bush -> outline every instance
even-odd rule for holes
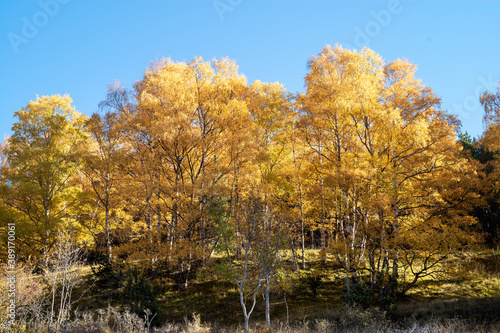
[[[145,278],[144,274],[139,272],[136,267],[129,267],[124,276],[124,279],[122,295],[122,299],[126,304],[130,311],[139,315],[145,315],[145,310],[147,309],[151,310],[156,314],[158,310],[158,306],[156,302],[156,296],[154,285],[149,280]]]
[[[40,277],[34,274],[28,266],[18,264],[15,276],[16,286],[16,317],[17,323],[16,325],[19,329],[44,320],[46,316],[44,312],[44,307],[46,304],[46,287]],[[6,315],[8,303],[10,298],[8,294],[9,292],[7,284],[1,282],[0,287],[0,311],[3,315],[1,316],[0,323],[1,331],[7,331],[8,324]],[[1,281],[6,281],[6,276],[8,269],[5,264],[0,267]]]
[[[397,278],[392,275],[387,273],[379,272],[377,275],[375,283],[373,284],[366,283],[361,279],[352,285],[350,295],[344,295],[340,298],[347,304],[354,304],[360,306],[365,309],[375,306],[385,310],[391,309],[397,301],[397,287],[398,285]]]

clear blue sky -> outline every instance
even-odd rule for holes
[[[475,137],[482,133],[482,111],[477,100],[479,92],[495,89],[500,78],[500,1],[289,1],[223,0],[192,1],[56,0],[27,1],[23,0],[0,0],[0,135],[8,134],[14,121],[13,112],[21,108],[38,95],[70,94],[78,111],[89,115],[96,111],[97,104],[105,97],[107,86],[117,80],[129,88],[139,79],[150,62],[164,57],[188,61],[197,55],[207,59],[226,57],[236,60],[240,70],[251,82],[257,79],[268,82],[280,81],[291,92],[304,92],[304,77],[307,71],[306,64],[309,57],[318,53],[325,44],[359,48],[367,45],[388,61],[405,58],[418,65],[417,75],[443,99],[442,108],[458,115],[465,129]]]

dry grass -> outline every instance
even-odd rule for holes
[[[282,322],[274,321],[271,332],[280,333],[304,333],[311,332],[324,333],[328,332],[347,333],[376,333],[389,332],[394,333],[398,332],[441,333],[463,333],[467,332],[476,333],[493,333],[500,332],[500,322],[487,324],[471,322],[460,318],[442,319],[435,318],[421,323],[414,318],[398,322],[392,322],[385,318],[385,313],[374,310],[364,310],[354,307],[344,307],[339,315],[326,319],[305,320],[288,325]],[[96,313],[85,312],[76,314],[75,318],[67,325],[67,332],[76,333],[206,333],[220,333],[243,332],[242,326],[221,326],[215,323],[202,323],[199,315],[193,314],[190,319],[185,318],[184,323],[165,323],[160,327],[154,328],[150,325],[152,317],[149,313],[144,319],[127,311],[121,312],[118,308],[109,307],[104,310],[100,310]],[[35,331],[34,327],[26,327],[15,329],[11,332],[27,332],[42,333],[49,332],[48,327],[40,322]],[[266,332],[268,328],[261,322],[251,324],[251,332]],[[63,332],[65,328],[52,326],[49,331],[55,332]]]

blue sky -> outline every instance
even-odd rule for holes
[[[462,129],[477,137],[482,133],[482,110],[478,102],[478,94],[485,90],[494,90],[500,77],[500,2],[495,1],[277,1],[237,0],[178,1],[75,0],[0,0],[0,135],[8,134],[14,121],[13,112],[21,108],[38,95],[70,94],[78,111],[89,115],[96,111],[97,104],[105,97],[107,86],[117,80],[129,88],[142,77],[144,70],[152,61],[167,57],[177,61],[191,61],[196,55],[207,59],[226,57],[236,60],[240,70],[250,81],[281,82],[290,92],[303,92],[307,60],[327,44],[354,48],[371,47],[387,61],[405,57],[418,66],[417,76],[443,100],[442,108],[458,116],[462,123]]]

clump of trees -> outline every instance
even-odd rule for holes
[[[279,83],[248,82],[229,58],[207,61],[197,58],[187,63],[165,59],[152,64],[131,90],[113,84],[98,111],[89,118],[75,111],[68,96],[39,97],[14,114],[17,118],[12,135],[2,145],[0,184],[2,226],[15,220],[20,259],[37,258],[41,269],[43,260],[56,251],[59,232],[69,233],[82,248],[104,254],[109,264],[118,259],[133,261],[149,276],[169,276],[181,290],[187,288],[199,268],[208,263],[216,251],[226,254],[232,277],[239,291],[247,329],[257,293],[263,291],[269,305],[269,293],[283,276],[282,253],[291,251],[296,269],[307,267],[305,248],[320,249],[324,263],[329,255],[343,270],[347,299],[355,300],[361,290],[368,294],[372,304],[389,305],[397,295],[406,293],[420,279],[443,269],[442,262],[452,253],[474,245],[483,240],[476,225],[478,207],[485,207],[488,194],[497,192],[498,172],[499,92],[482,94],[487,130],[478,143],[459,141],[460,121],[440,108],[440,99],[415,76],[417,67],[404,58],[386,63],[378,54],[367,48],[359,51],[327,46],[309,61],[304,94],[291,94]],[[491,157],[487,165],[466,151],[490,151]],[[485,231],[498,231],[498,223]]]

